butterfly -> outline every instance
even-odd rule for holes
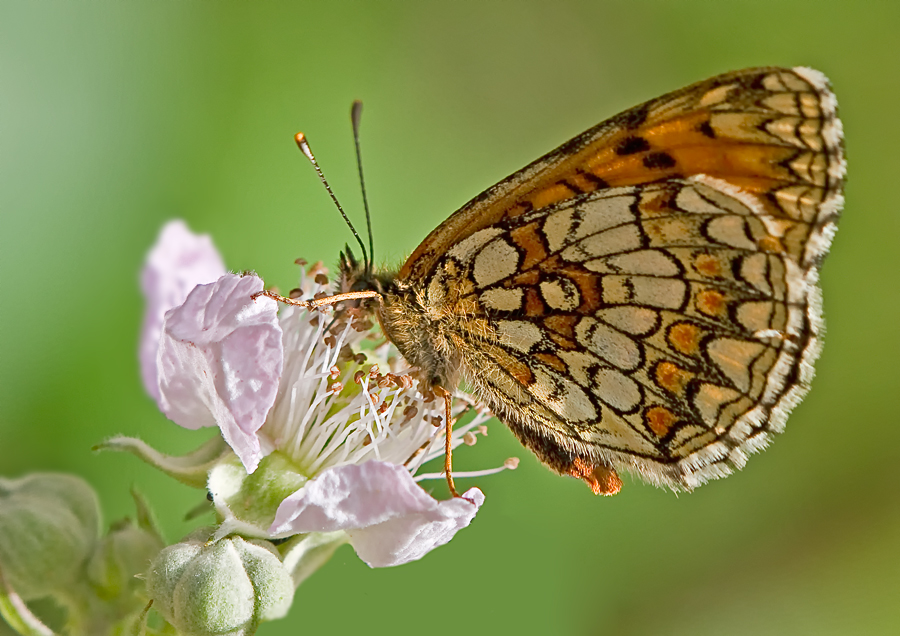
[[[809,390],[823,326],[818,271],[835,231],[845,173],[842,127],[826,76],[812,69],[767,67],[741,70],[713,77],[636,106],[584,132],[472,199],[432,231],[397,271],[375,271],[370,260],[342,252],[338,288],[344,298],[378,297],[371,305],[387,337],[449,406],[449,392],[463,380],[529,450],[552,471],[584,480],[596,495],[619,492],[623,469],[655,485],[686,491],[740,468],[782,430],[789,412]]]

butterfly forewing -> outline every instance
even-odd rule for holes
[[[555,471],[584,478],[597,493],[618,490],[615,468],[626,468],[659,485],[686,490],[739,467],[781,427],[789,410],[809,388],[821,325],[817,269],[831,239],[840,205],[844,164],[835,101],[822,74],[808,69],[763,68],[740,71],[712,78],[634,108],[582,134],[474,199],[432,232],[401,269],[396,283],[409,294],[388,299],[381,320],[406,358],[435,367],[455,365],[518,437]]]
[[[836,116],[836,103],[824,76],[816,70],[767,67],[741,70],[717,76],[650,101],[614,117],[576,137],[474,198],[435,229],[407,260],[400,272],[401,279],[424,280],[442,253],[477,230],[493,225],[500,220],[605,187],[643,184],[662,179],[704,174],[720,178],[758,196],[768,213],[813,223],[823,204],[839,194],[844,174],[841,125]]]

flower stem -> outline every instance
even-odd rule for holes
[[[6,621],[12,629],[23,636],[54,636],[52,631],[43,624],[29,609],[21,597],[8,587],[0,571],[0,614]]]

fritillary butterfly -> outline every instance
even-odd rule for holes
[[[616,472],[623,468],[651,483],[685,491],[739,468],[783,429],[788,413],[808,391],[823,329],[818,270],[835,231],[845,170],[841,125],[827,80],[818,70],[767,67],[747,69],[719,75],[637,106],[583,133],[473,199],[435,229],[397,272],[373,271],[370,262],[359,263],[348,251],[341,259],[340,292],[376,292],[381,302],[371,304],[387,336],[433,387],[452,388],[464,380],[528,448],[553,471],[583,479],[596,494],[615,494],[623,484]]]

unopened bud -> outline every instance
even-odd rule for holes
[[[102,599],[109,601],[116,600],[121,604],[127,603],[141,594],[143,583],[137,576],[147,573],[151,561],[165,545],[159,534],[152,529],[136,524],[129,519],[125,519],[112,525],[108,534],[103,538],[88,564],[87,573],[97,595]]]
[[[206,529],[193,533],[182,542],[163,549],[153,562],[147,577],[147,590],[154,603],[153,607],[181,634],[196,636],[218,635],[241,636],[254,634],[260,622],[284,617],[291,605],[294,589],[291,577],[271,543],[261,540],[250,540],[234,535],[212,542],[207,542],[212,530]]]
[[[100,512],[97,496],[91,487],[79,477],[62,474],[38,473],[18,479],[0,479],[0,568],[7,586],[25,600],[47,596],[58,590],[68,589],[83,578],[83,566],[99,538]]]

